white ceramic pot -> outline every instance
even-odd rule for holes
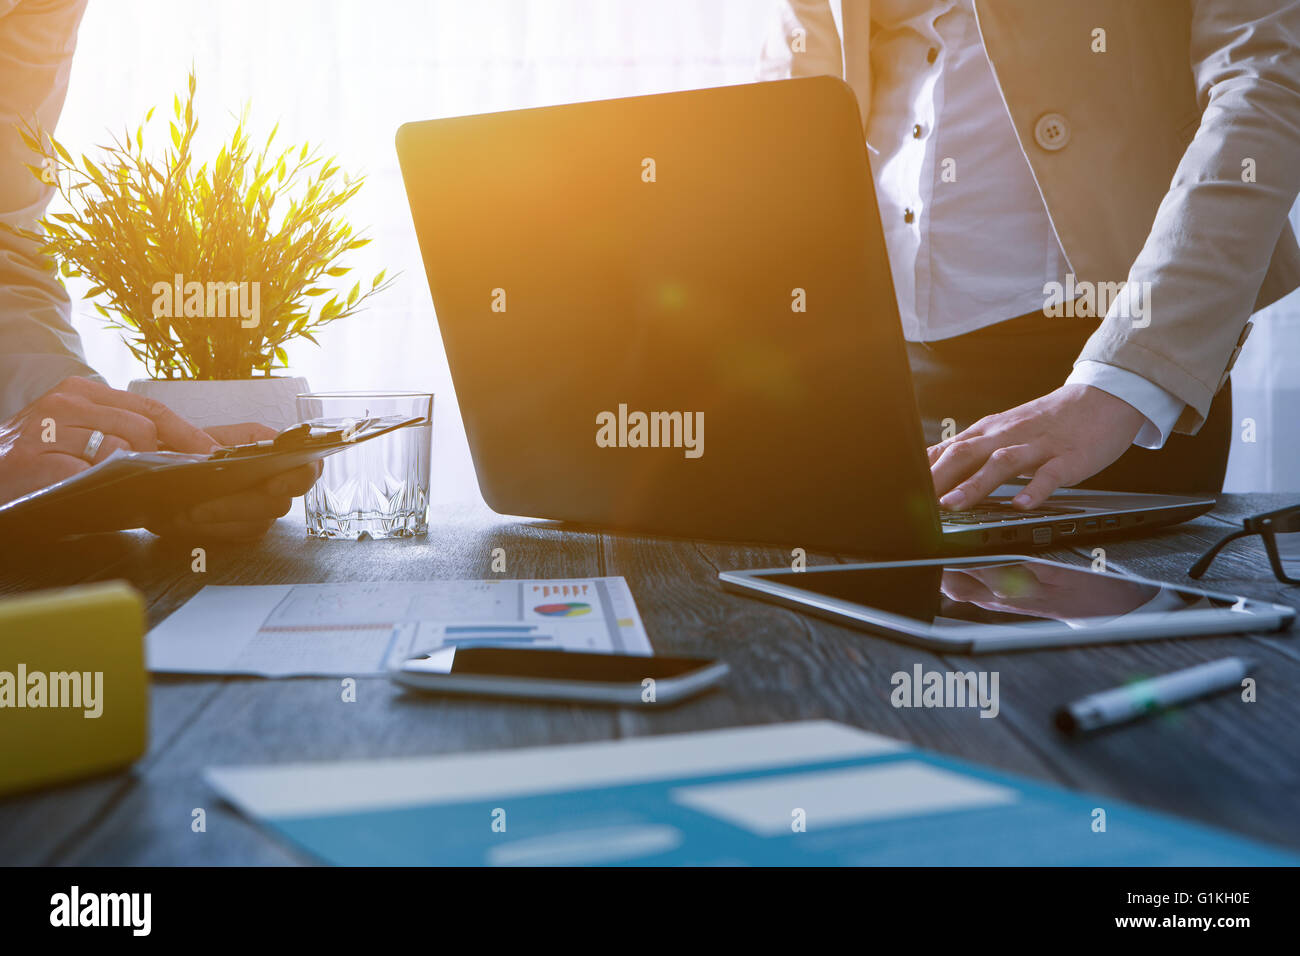
[[[306,378],[300,377],[265,377],[242,380],[216,380],[212,381],[135,379],[128,386],[128,392],[157,400],[198,427],[255,422],[280,430],[297,422],[296,395],[310,391]]]

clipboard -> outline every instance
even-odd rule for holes
[[[0,506],[0,535],[45,538],[155,526],[202,502],[247,490],[284,471],[331,456],[351,447],[403,428],[426,424],[427,418],[367,418],[341,428],[327,429],[304,423],[285,429],[274,439],[220,449],[209,455],[176,453],[116,451],[105,460],[80,473]]]

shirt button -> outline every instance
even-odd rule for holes
[[[1040,147],[1049,151],[1056,151],[1061,149],[1069,142],[1071,133],[1069,123],[1062,114],[1052,112],[1041,115],[1035,125],[1034,134],[1035,140]]]
[[[912,135],[914,139],[920,139],[923,131],[921,125],[918,124],[913,126],[912,131]]]
[[[937,60],[938,52],[937,48],[930,47],[926,55],[927,63],[933,64]]]
[[[904,210],[903,218],[905,222],[910,224],[914,221],[915,217],[914,211],[910,208]]]

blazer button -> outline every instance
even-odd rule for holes
[[[1036,123],[1034,131],[1035,140],[1040,147],[1049,151],[1056,151],[1062,149],[1070,140],[1070,127],[1067,120],[1062,114],[1052,112],[1041,115]]]

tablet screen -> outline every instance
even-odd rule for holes
[[[1076,628],[1102,624],[1132,613],[1160,613],[1233,607],[1233,602],[1166,585],[1155,585],[1080,568],[1068,568],[1036,560],[998,561],[876,568],[812,569],[806,572],[783,571],[755,576],[761,579],[886,612],[935,627],[1060,621]]]

